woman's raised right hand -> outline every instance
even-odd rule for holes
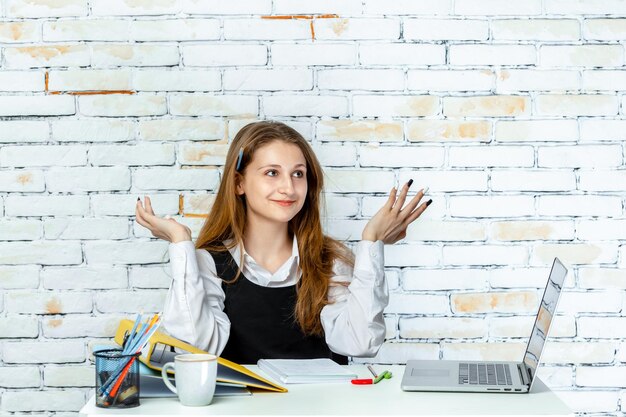
[[[145,209],[140,199],[137,200],[136,209],[136,219],[138,223],[151,231],[152,235],[158,238],[163,239],[172,243],[177,243],[183,241],[191,241],[191,229],[188,227],[179,223],[175,219],[167,217],[163,218],[156,216],[152,208],[150,199],[147,195],[145,198]]]

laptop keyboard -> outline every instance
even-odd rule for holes
[[[484,385],[512,385],[510,366],[507,364],[503,364],[459,363],[459,384]]]

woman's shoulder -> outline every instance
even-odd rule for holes
[[[213,242],[205,242],[200,245],[196,242],[195,248],[197,252],[202,252],[205,256],[209,256],[214,257],[224,253],[228,253],[231,246],[229,241],[217,241]]]
[[[201,245],[203,246],[199,248],[196,248],[196,252],[200,258],[204,260],[205,265],[210,267],[211,270],[215,272],[219,267],[223,268],[226,265],[230,263],[236,268],[238,268],[238,264],[235,259],[236,253],[236,248],[232,247],[229,241],[221,241],[213,243]]]

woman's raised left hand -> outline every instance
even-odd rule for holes
[[[382,208],[372,217],[363,230],[362,239],[373,241],[381,240],[386,244],[392,244],[406,237],[406,228],[421,215],[432,202],[432,199],[420,204],[419,204],[425,193],[424,189],[419,192],[404,206],[407,197],[408,191],[413,181],[409,180],[403,187],[399,195],[395,187],[391,190],[389,198]]]

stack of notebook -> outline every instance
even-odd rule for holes
[[[170,397],[176,397],[177,395],[170,390],[164,383],[160,372],[155,371],[149,368],[145,364],[140,364],[140,397],[143,398]],[[245,385],[221,382],[216,382],[215,397],[225,396],[246,395],[252,395]],[[174,377],[170,377],[169,379],[172,384],[175,385],[175,381]]]
[[[321,359],[262,359],[258,361],[258,367],[269,375],[269,376],[282,383],[312,383],[345,382],[357,378],[357,375],[349,371],[345,368],[330,359],[323,358]]]

